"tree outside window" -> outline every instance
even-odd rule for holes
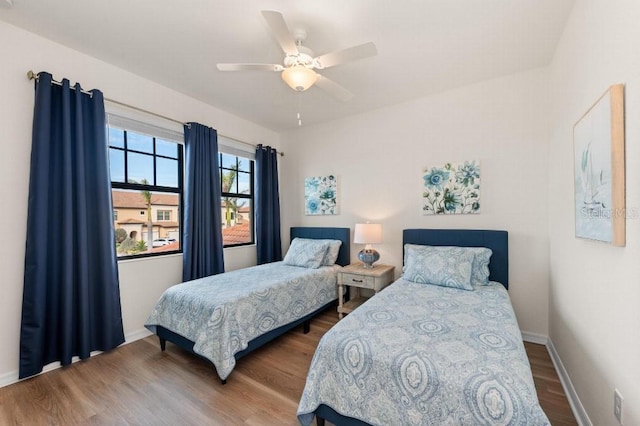
[[[253,196],[254,162],[246,158],[220,153],[220,166],[222,222],[221,223],[224,247],[250,244],[254,243],[253,222]]]

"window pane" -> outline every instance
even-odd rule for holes
[[[156,139],[156,154],[173,158],[178,158],[178,144],[174,142],[165,141],[160,139]]]
[[[224,245],[232,245],[250,243],[252,242],[252,234],[251,201],[246,199],[238,199],[222,197],[222,232]]]
[[[108,130],[109,144],[110,146],[115,147],[124,148],[124,130],[113,128],[109,128]]]
[[[223,192],[237,193],[238,190],[237,173],[235,170],[231,170],[223,169],[221,177],[222,191]]]
[[[238,163],[239,161],[238,170],[248,172],[250,172],[250,164],[251,160],[242,157],[238,157]]]
[[[173,187],[178,188],[178,161],[169,159],[162,158],[156,157],[156,167],[157,165],[156,174],[157,180],[156,185],[161,186]]]
[[[221,153],[222,160],[221,167],[231,169],[235,169],[236,165],[236,159],[237,157],[227,154],[223,153]]]
[[[160,221],[169,221],[171,216],[171,211],[167,210],[158,210],[157,215],[157,220]]]
[[[128,164],[128,179],[129,183],[142,183],[146,180],[147,183],[152,185],[154,184],[153,175],[153,156],[128,152],[127,154]]]
[[[238,193],[248,195],[252,194],[251,193],[250,178],[250,173],[247,173],[239,172],[237,177],[238,181]]]
[[[124,163],[124,151],[116,149],[110,148],[109,153],[110,173],[112,182],[125,182]]]
[[[153,152],[153,139],[151,136],[143,135],[131,132],[127,132],[127,148],[130,150],[140,151],[152,154]]]
[[[151,228],[147,224],[146,212],[144,208],[145,200],[141,191],[134,191],[113,189],[112,193],[114,208],[114,224],[116,231],[116,250],[118,256],[133,256],[142,254],[166,252],[180,249],[180,235],[179,224],[175,218],[179,217],[178,212],[180,207],[178,194],[167,193],[152,191],[151,195],[152,211],[159,207],[163,210],[158,210]]]

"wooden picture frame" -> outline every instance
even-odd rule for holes
[[[610,87],[575,124],[573,130],[574,155],[575,237],[608,243],[617,246],[625,246],[625,222],[626,218],[625,201],[624,106],[624,84],[617,84]]]

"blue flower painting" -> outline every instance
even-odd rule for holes
[[[423,181],[423,211],[424,215],[443,214],[472,214],[479,213],[480,205],[480,172],[479,163],[475,161],[466,161],[462,163],[447,163],[440,167],[428,167],[424,169],[422,177]]]
[[[332,175],[327,176],[311,177],[305,179],[305,215],[334,215],[338,214],[337,195],[337,181],[336,177]]]

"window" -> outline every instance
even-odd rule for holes
[[[157,213],[157,220],[160,221],[170,221],[171,215],[171,211],[169,210],[158,210]]]
[[[182,191],[183,185],[183,146],[177,142],[114,126],[110,124],[108,128],[109,152],[116,235],[116,249],[119,259],[179,252],[180,248]]]
[[[219,156],[219,160],[221,187],[222,228],[223,242],[224,247],[252,244],[254,243],[253,217],[254,195],[254,160],[245,157],[221,152]]]

